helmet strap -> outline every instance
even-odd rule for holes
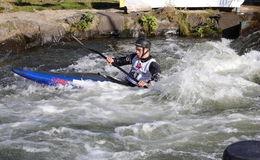
[[[150,51],[149,47],[148,50],[146,52],[144,51],[145,49],[143,46],[143,51],[142,55],[140,59],[141,59]]]

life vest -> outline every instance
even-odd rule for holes
[[[156,60],[152,58],[145,62],[143,62],[139,59],[137,55],[133,58],[132,63],[132,67],[129,74],[133,77],[137,79],[139,81],[149,82],[151,80],[152,76],[149,70],[150,65],[152,62],[156,62]],[[127,77],[127,80],[133,84],[137,85],[137,82],[131,78],[129,77]]]

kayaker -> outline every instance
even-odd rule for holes
[[[132,66],[129,74],[135,78],[139,81],[138,83],[130,77],[126,77],[127,82],[128,81],[129,85],[143,87],[148,87],[151,81],[157,81],[159,80],[159,76],[161,72],[159,64],[158,64],[154,58],[150,55],[151,43],[148,39],[142,38],[138,38],[135,43],[136,49],[136,53],[134,53],[124,57],[115,58],[111,57],[107,57],[106,61],[110,64],[114,64],[113,63],[119,66],[127,65],[131,64]]]

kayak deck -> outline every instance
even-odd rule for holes
[[[99,74],[100,73],[62,73],[44,72],[32,71],[17,69],[13,68],[12,71],[17,74],[27,79],[40,83],[48,85],[56,86],[57,85],[69,85],[72,81],[77,80],[87,80],[104,82],[105,81],[111,82],[127,86],[130,86],[127,82],[118,80],[112,77]]]

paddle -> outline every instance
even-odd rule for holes
[[[86,47],[80,40],[75,37],[76,36],[70,35],[85,49],[91,51],[100,55],[102,58],[107,59],[107,57],[105,56],[100,52],[96,50],[89,48]],[[112,64],[113,66],[117,68],[125,74],[131,78],[136,82],[138,83],[139,81],[135,78],[131,76],[133,75],[131,75],[119,66],[113,63]]]

